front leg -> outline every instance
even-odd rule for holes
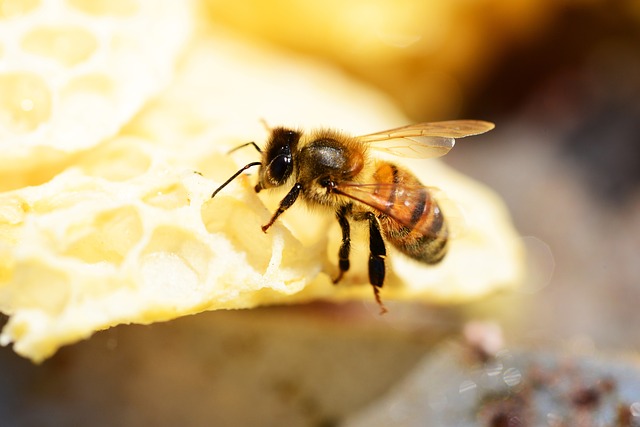
[[[284,213],[288,208],[292,206],[297,199],[302,189],[302,185],[300,183],[296,183],[294,186],[284,198],[280,203],[279,207],[273,215],[268,223],[261,227],[263,232],[267,233],[266,232],[282,213]]]
[[[333,284],[337,284],[341,280],[345,272],[349,270],[350,266],[350,262],[349,260],[351,244],[350,231],[350,225],[348,219],[348,215],[350,215],[352,206],[351,203],[340,207],[335,214],[342,231],[342,240],[339,252],[339,267],[340,271],[338,277],[333,280]]]

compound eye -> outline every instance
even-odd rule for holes
[[[272,185],[277,186],[283,184],[286,179],[291,175],[292,169],[292,160],[291,155],[282,154],[277,156],[270,162],[268,167],[269,177]]]

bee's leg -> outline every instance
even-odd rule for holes
[[[388,312],[381,300],[379,293],[380,288],[383,286],[385,275],[385,265],[386,249],[384,241],[381,234],[380,225],[374,213],[367,211],[366,216],[369,222],[370,246],[369,269],[369,276],[370,282],[373,286],[375,298],[381,309],[381,314]]]
[[[296,183],[294,186],[284,198],[280,203],[278,208],[271,218],[268,223],[262,226],[262,231],[266,233],[267,231],[280,215],[285,212],[288,208],[292,206],[297,199],[302,189],[302,185],[300,183]]]
[[[350,225],[348,220],[348,216],[351,212],[352,204],[348,204],[340,207],[336,212],[336,216],[342,231],[342,240],[339,252],[339,267],[340,271],[338,276],[332,281],[336,285],[342,278],[345,272],[349,270],[350,266],[350,262],[349,259],[351,246],[350,229]]]

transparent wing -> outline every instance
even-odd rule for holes
[[[494,124],[486,121],[470,120],[447,121],[415,124],[371,134],[359,136],[358,139],[373,149],[379,150],[397,156],[415,158],[430,158],[445,155],[455,144],[455,139],[484,133],[494,128]]]

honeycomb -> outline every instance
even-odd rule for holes
[[[7,190],[27,184],[38,184],[51,178],[51,174],[42,174],[43,168],[54,172],[53,164],[59,170],[70,161],[70,155],[94,146],[115,133],[137,113],[144,103],[169,83],[178,56],[190,33],[189,2],[141,0],[96,1],[92,0],[1,0],[0,5],[0,152],[0,190]]]
[[[0,161],[22,171],[27,186],[16,181],[0,194],[0,311],[10,316],[0,335],[0,343],[37,362],[51,356],[59,347],[88,337],[95,332],[122,323],[153,323],[207,310],[247,308],[268,304],[287,304],[318,299],[337,301],[356,299],[373,300],[366,272],[366,244],[354,244],[352,269],[338,286],[332,285],[340,233],[333,215],[294,206],[265,234],[260,231],[283,194],[257,194],[251,189],[255,175],[238,178],[213,200],[210,193],[242,165],[257,158],[250,148],[227,155],[228,149],[251,140],[261,144],[268,134],[261,122],[305,128],[329,125],[359,135],[407,123],[402,114],[380,93],[357,83],[327,65],[240,40],[218,29],[200,28],[178,2],[89,1],[0,3],[3,18],[21,38],[20,53],[33,66],[8,71],[8,55],[18,44],[2,46],[4,90],[11,94],[3,104],[7,148],[0,153]],[[522,250],[504,205],[490,190],[435,161],[406,163],[423,181],[438,187],[456,205],[469,208],[447,259],[435,268],[418,265],[392,252],[389,258],[389,278],[382,293],[383,300],[407,300],[449,303],[469,300],[517,284],[521,273]],[[50,25],[58,15],[78,24],[64,29]],[[198,30],[187,45],[183,38],[192,26]],[[354,242],[364,241],[363,231],[354,226]],[[165,35],[176,26],[184,31],[176,36]],[[147,25],[149,33],[126,32]],[[109,102],[94,93],[107,91]],[[142,52],[144,46],[163,49]],[[170,77],[170,84],[160,91],[163,82]],[[67,38],[78,44],[68,49]],[[90,53],[97,45],[102,54]]]

